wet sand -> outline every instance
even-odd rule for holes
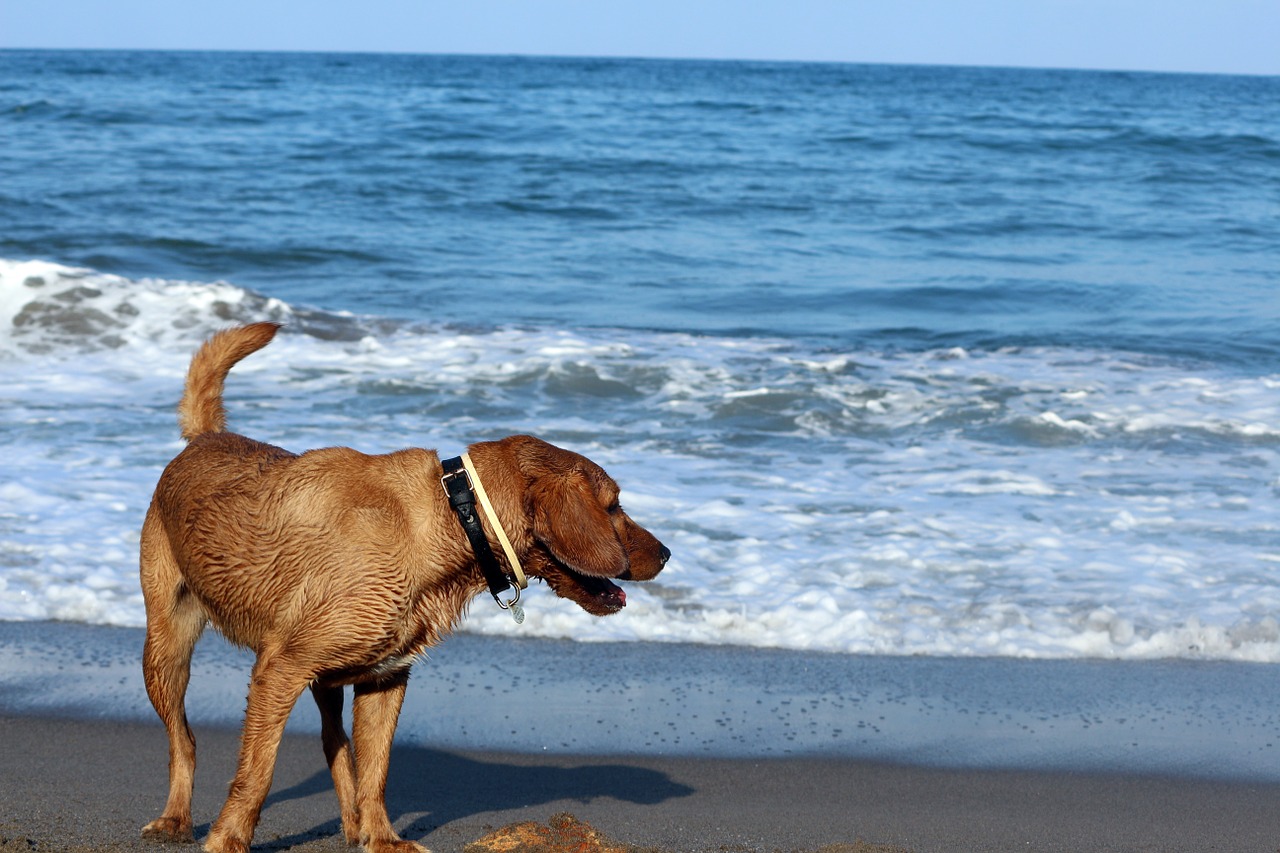
[[[815,850],[824,845],[863,841],[921,851],[1274,851],[1280,838],[1280,785],[1060,772],[929,769],[817,758],[765,760],[501,754],[403,747],[396,750],[388,791],[388,808],[400,833],[441,853],[454,853],[497,826],[569,811],[617,840],[678,851],[757,850]],[[139,841],[140,825],[158,814],[165,797],[165,747],[162,729],[148,724],[0,717],[5,756],[0,761],[0,849],[111,851],[160,848]],[[255,839],[255,849],[341,850],[336,801],[316,740],[291,734],[282,745],[274,786]],[[218,728],[197,731],[200,754],[194,812],[200,839],[217,813],[234,767],[237,733]]]

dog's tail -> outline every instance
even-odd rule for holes
[[[216,334],[205,342],[193,357],[187,374],[183,396],[178,407],[178,420],[183,438],[188,440],[207,432],[225,431],[226,417],[222,399],[225,380],[232,366],[252,353],[266,346],[275,335],[281,324],[269,322],[261,322],[225,330]]]

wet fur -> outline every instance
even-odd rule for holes
[[[278,327],[261,323],[225,331],[211,338],[193,357],[179,411],[179,424],[188,444],[161,475],[142,529],[140,573],[148,618],[143,664],[147,692],[168,733],[170,792],[163,814],[143,828],[145,838],[190,842],[195,745],[183,706],[194,645],[207,624],[257,654],[249,689],[238,768],[225,804],[205,842],[206,851],[247,851],[269,786],[283,726],[298,697],[309,688],[321,712],[323,747],[338,796],[345,839],[375,852],[424,849],[397,837],[385,811],[384,794],[391,744],[412,660],[454,628],[471,599],[488,588],[440,486],[441,464],[434,450],[410,449],[373,457],[341,446],[297,454],[226,431],[221,391],[233,364],[269,343]],[[592,613],[603,615],[619,610],[625,598],[610,579],[648,580],[663,568],[670,552],[618,507],[618,487],[599,466],[584,457],[527,435],[472,445],[468,450],[525,571]],[[354,685],[352,738],[348,739],[342,722],[345,685]]]

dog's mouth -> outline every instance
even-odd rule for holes
[[[599,616],[610,615],[623,609],[626,604],[626,592],[608,578],[581,574],[554,560],[550,566],[544,566],[538,574],[552,589],[559,596],[573,601],[589,613]]]

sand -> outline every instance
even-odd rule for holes
[[[911,851],[1276,851],[1280,846],[1280,767],[1270,741],[1279,733],[1268,701],[1275,670],[1271,666],[1181,662],[1102,666],[1065,662],[862,659],[819,655],[456,637],[434,655],[430,666],[453,673],[416,679],[388,785],[388,808],[399,831],[439,853],[457,851],[497,827],[569,812],[617,841],[675,851],[808,851],[857,841]],[[0,622],[0,850],[157,850],[137,839],[141,825],[159,813],[165,797],[166,741],[129,672],[140,634],[121,630]],[[255,839],[255,849],[341,850],[336,802],[307,712],[301,705],[280,752],[275,782]],[[198,662],[195,678],[207,683],[209,695],[194,691],[199,761],[194,812],[199,839],[215,817],[235,765],[235,709],[243,700],[243,655],[214,645]],[[592,700],[582,685],[615,673]]]

